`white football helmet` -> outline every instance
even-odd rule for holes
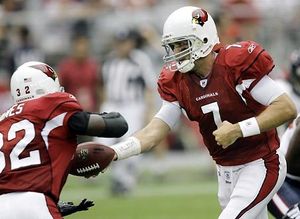
[[[197,7],[187,6],[179,9],[170,14],[165,23],[163,29],[162,44],[165,48],[167,53],[163,58],[168,68],[174,71],[178,70],[183,73],[185,73],[193,69],[194,65],[194,61],[202,57],[206,57],[212,50],[215,45],[219,42],[219,38],[217,32],[216,26],[211,16],[203,9]],[[177,43],[183,42],[184,40],[187,44],[187,48],[182,51],[178,53],[174,54],[172,44]]]
[[[57,75],[53,68],[46,64],[41,62],[31,61],[25,63],[17,68],[17,69],[13,74],[11,78],[10,84],[11,90],[11,94],[15,103],[37,98],[45,95],[51,93],[63,91],[63,89],[60,85]]]

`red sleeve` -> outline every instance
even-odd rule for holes
[[[257,56],[257,58],[249,68],[243,73],[242,78],[245,79],[253,78],[254,77],[256,79],[251,85],[249,88],[250,91],[259,81],[263,76],[267,75],[271,72],[274,67],[274,64],[272,59],[268,52],[264,50]]]
[[[164,66],[161,72],[157,83],[158,85],[158,91],[162,99],[170,102],[177,101],[176,92],[176,84],[174,84],[174,80],[173,80],[175,72],[169,71]]]
[[[66,93],[61,93],[60,95],[56,96],[56,98],[52,100],[56,106],[50,113],[50,115],[48,119],[50,119],[62,114],[65,114],[63,122],[63,127],[68,127],[68,121],[73,114],[77,112],[82,111],[82,108],[73,95]],[[73,136],[74,133],[71,133],[69,129],[70,128],[65,128],[67,129],[62,130],[62,133],[67,136]]]
[[[51,112],[51,117],[53,117],[62,113],[65,113],[66,111],[67,115],[65,117],[65,122],[67,122],[71,115],[72,115],[76,112],[82,111],[82,108],[73,95],[66,93],[62,93],[59,97],[54,100],[52,101],[54,101],[56,105],[55,109]]]
[[[235,47],[234,45],[228,46],[226,50],[225,61],[227,65],[234,75],[235,79],[239,84],[242,80],[255,79],[251,84],[251,86],[247,89],[251,90],[258,82],[262,77],[269,74],[274,67],[274,63],[269,53],[262,48],[258,43],[251,41],[239,42]],[[239,45],[240,47],[236,46]]]

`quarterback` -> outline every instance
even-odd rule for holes
[[[272,59],[268,52],[257,43],[252,41],[245,41],[230,45],[220,45],[219,39],[214,21],[208,12],[198,7],[187,6],[179,9],[170,14],[165,22],[163,30],[162,43],[166,50],[165,63],[158,80],[158,90],[163,102],[162,107],[146,127],[127,139],[112,146],[116,153],[115,159],[123,159],[150,149],[156,145],[165,138],[170,130],[179,119],[181,112],[184,111],[190,120],[198,122],[200,131],[211,156],[216,164],[219,188],[218,193],[219,202],[222,208],[219,219],[231,219],[235,218],[252,219],[267,219],[267,204],[283,183],[286,173],[286,164],[284,156],[279,150],[279,140],[275,128],[280,125],[295,118],[296,114],[295,105],[291,100],[268,75],[272,71],[274,64]]]
[[[13,74],[11,78],[11,91],[15,104],[6,112],[0,118],[0,217],[7,219],[21,218],[26,219],[58,219],[62,217],[57,205],[62,188],[66,181],[70,166],[70,162],[76,149],[77,143],[77,135],[88,135],[106,137],[119,137],[126,133],[128,128],[127,123],[121,115],[115,112],[100,114],[84,112],[74,96],[62,91],[56,74],[52,67],[44,63],[38,62],[27,62],[19,67]],[[92,205],[84,200],[82,204],[88,206]]]

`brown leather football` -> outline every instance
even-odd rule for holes
[[[70,172],[69,173],[73,175],[80,176],[89,177],[98,175],[99,173],[107,168],[113,159],[115,154],[114,150],[107,146],[94,142],[85,142],[78,145],[74,157],[71,162]]]

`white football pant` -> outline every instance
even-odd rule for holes
[[[11,193],[0,195],[0,219],[53,219],[48,208],[45,196],[41,193],[29,192],[15,192]]]
[[[277,153],[267,160],[259,159],[243,165],[233,166],[223,166],[217,165],[219,189],[218,190],[218,196],[219,202],[223,210],[218,219],[268,219],[267,205],[275,193],[277,192],[284,181],[286,174],[286,162],[283,153],[278,150]]]

